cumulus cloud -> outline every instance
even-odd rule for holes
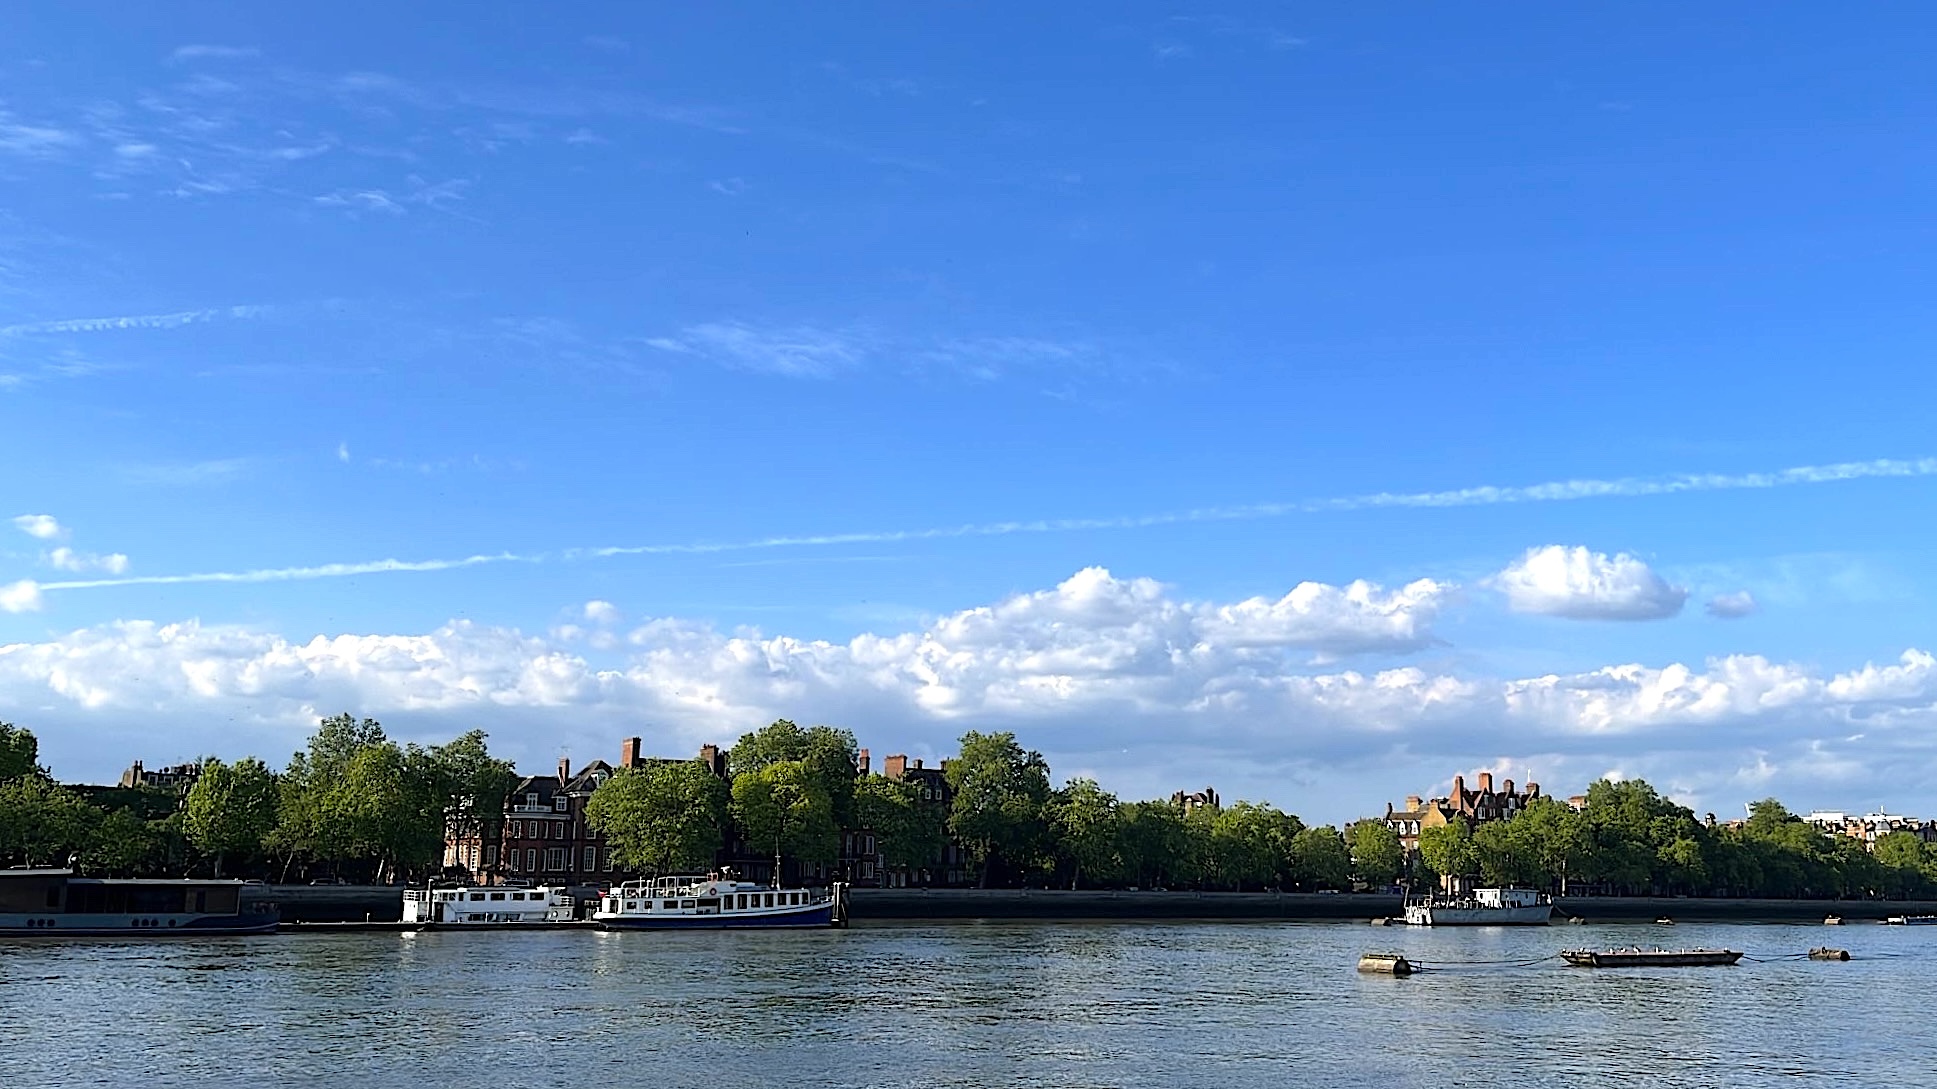
[[[608,601],[594,599],[585,603],[582,609],[583,618],[589,622],[600,624],[609,624],[616,623],[620,617],[620,613],[616,605]]]
[[[130,558],[120,553],[99,554],[78,552],[68,547],[58,547],[46,553],[46,561],[56,569],[72,572],[88,572],[97,571],[117,575],[127,572]]]
[[[1746,617],[1758,611],[1759,603],[1747,589],[1713,596],[1706,604],[1706,612],[1711,616],[1722,619],[1737,619]]]
[[[0,612],[17,613],[39,610],[43,604],[39,584],[32,580],[20,580],[0,587]]]
[[[1330,816],[1353,816],[1483,759],[1530,767],[1550,790],[1575,789],[1610,768],[1647,777],[1687,798],[1806,787],[1811,805],[1828,782],[1854,796],[1937,787],[1937,772],[1905,777],[1904,768],[1924,768],[1937,719],[1937,659],[1922,650],[1837,673],[1741,654],[1696,663],[1624,664],[1522,679],[1374,659],[1365,669],[1313,663],[1314,655],[1402,651],[1428,644],[1441,586],[1301,585],[1282,597],[1223,602],[1183,600],[1161,584],[1095,568],[1058,584],[902,629],[829,642],[662,617],[634,625],[605,649],[571,624],[541,636],[459,621],[423,634],[338,634],[302,640],[244,627],[123,621],[0,648],[0,703],[42,734],[45,754],[67,775],[112,775],[102,739],[204,752],[277,754],[295,748],[319,716],[347,709],[381,718],[400,736],[435,737],[482,725],[505,752],[528,761],[547,759],[561,742],[595,753],[636,732],[668,754],[732,738],[778,716],[850,726],[871,746],[939,755],[966,729],[1015,729],[1051,756],[1060,774],[1096,774],[1125,793],[1159,793],[1209,780],[1230,796],[1265,797]],[[0,590],[0,603],[31,607],[38,590],[30,582]]]
[[[53,515],[41,514],[25,514],[14,517],[12,521],[15,527],[28,535],[45,540],[61,539],[67,532]]]
[[[1486,583],[1503,594],[1514,611],[1578,619],[1649,620],[1669,618],[1679,613],[1689,594],[1686,589],[1671,585],[1637,557],[1622,552],[1611,556],[1579,546],[1551,545],[1533,548]]]

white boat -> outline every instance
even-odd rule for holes
[[[412,889],[404,893],[402,922],[439,926],[466,926],[569,922],[576,917],[576,900],[567,889],[559,887],[518,888],[496,886],[476,887]]]
[[[1552,912],[1551,901],[1534,890],[1515,888],[1479,888],[1465,894],[1451,896],[1435,895],[1408,898],[1405,904],[1405,922],[1412,925],[1443,926],[1548,925]]]
[[[727,871],[703,876],[684,875],[629,882],[609,891],[592,917],[608,929],[806,928],[846,925],[846,886],[838,883],[826,889],[782,888],[737,880]]]
[[[1888,917],[1883,921],[1888,925],[1937,925],[1937,915],[1898,915]]]
[[[271,933],[278,927],[279,913],[275,905],[242,898],[243,891],[254,883],[231,880],[82,878],[63,868],[15,868],[0,870],[0,937],[179,937]]]

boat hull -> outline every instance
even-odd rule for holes
[[[605,929],[620,930],[766,929],[826,928],[834,925],[833,903],[823,902],[794,910],[739,914],[684,915],[671,913],[599,915],[594,917]]]
[[[1405,908],[1405,921],[1410,925],[1433,926],[1541,926],[1549,924],[1553,909],[1548,903],[1529,906],[1503,907],[1460,907],[1416,905]]]
[[[1736,964],[1743,955],[1741,951],[1725,950],[1687,950],[1683,951],[1564,951],[1560,954],[1569,964],[1578,967],[1604,968],[1726,966]]]
[[[0,938],[68,938],[72,937],[161,938],[167,939],[275,933],[280,914],[273,912],[231,915],[181,914],[118,914],[64,913],[0,914]]]

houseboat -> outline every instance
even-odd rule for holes
[[[542,886],[536,888],[474,887],[411,889],[404,893],[402,921],[430,926],[491,926],[569,922],[577,918],[577,900],[566,888]]]
[[[670,876],[624,883],[603,896],[593,918],[609,929],[810,928],[846,925],[846,885],[837,883],[826,889],[783,888],[736,880],[729,870],[703,876]]]
[[[1412,925],[1444,926],[1548,925],[1552,912],[1552,901],[1534,890],[1517,888],[1478,888],[1465,893],[1411,897],[1405,901],[1405,922]]]
[[[1569,964],[1578,967],[1610,968],[1621,967],[1681,967],[1734,965],[1743,955],[1741,951],[1700,949],[1688,950],[1642,950],[1637,947],[1618,950],[1593,951],[1589,950],[1570,950],[1561,952],[1560,956]]]
[[[0,937],[172,937],[272,933],[277,927],[280,915],[274,905],[244,898],[243,893],[253,883],[233,880],[83,878],[64,868],[16,868],[0,870]]]

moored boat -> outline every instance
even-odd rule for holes
[[[1447,926],[1548,925],[1552,914],[1552,901],[1533,890],[1517,888],[1478,888],[1469,893],[1453,896],[1433,895],[1409,898],[1405,904],[1405,922],[1412,925]]]
[[[1617,950],[1563,950],[1560,955],[1568,964],[1579,967],[1609,968],[1622,967],[1681,967],[1734,965],[1743,955],[1741,951],[1700,949],[1686,950],[1647,950],[1630,948]]]
[[[1937,915],[1898,915],[1887,917],[1884,921],[1886,925],[1937,925]]]
[[[783,888],[736,880],[729,871],[703,876],[670,876],[624,883],[606,894],[592,917],[608,929],[810,928],[846,925],[846,886],[838,883],[824,889]]]
[[[541,923],[569,922],[577,917],[577,901],[567,889],[542,885],[536,888],[482,887],[411,889],[404,893],[402,921],[430,926],[502,926]]]
[[[253,883],[233,880],[168,879],[110,879],[78,877],[65,868],[14,868],[0,871],[0,937],[170,937],[274,933],[280,915],[274,905],[244,900],[243,891]]]

